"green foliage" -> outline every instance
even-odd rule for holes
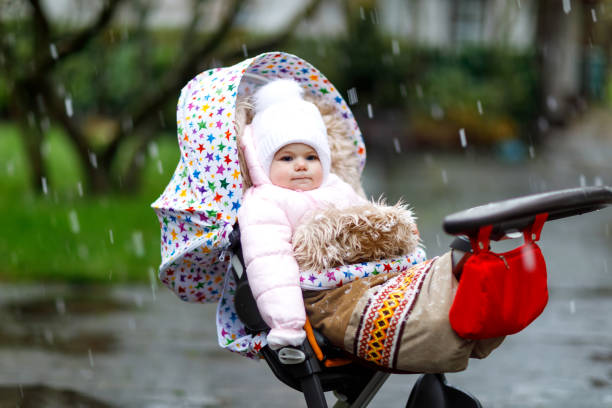
[[[537,76],[534,64],[530,62],[531,54],[513,55],[494,50],[478,49],[468,49],[457,55],[450,55],[433,63],[431,67],[416,75],[416,85],[421,86],[423,93],[422,99],[414,92],[409,100],[414,108],[428,109],[431,103],[436,103],[444,109],[462,108],[467,106],[475,107],[478,100],[489,113],[504,114],[519,120],[530,120],[537,112]]]
[[[504,122],[512,122],[518,133],[531,125],[538,114],[539,86],[535,53],[531,50],[518,52],[508,49],[479,46],[459,48],[435,48],[418,46],[408,41],[384,36],[370,20],[357,17],[349,25],[349,34],[340,38],[293,38],[283,49],[302,57],[320,69],[346,97],[349,89],[356,88],[359,104],[353,108],[359,113],[369,103],[376,109],[403,110],[418,120],[432,120],[432,108],[445,112],[447,121],[458,112],[476,113],[478,101],[489,121],[496,118]],[[111,27],[83,51],[60,64],[53,74],[56,81],[63,86],[72,99],[75,112],[82,117],[99,115],[117,118],[137,105],[166,72],[171,71],[181,48],[189,45],[182,43],[182,31],[178,29],[147,31],[137,28]],[[174,123],[174,99],[157,114],[161,122],[152,124],[159,129],[162,122],[171,127]],[[23,55],[27,54],[26,42],[32,40],[26,32],[15,37],[22,46],[17,47]],[[0,112],[6,111],[6,96],[3,100],[3,86],[0,81]],[[451,127],[459,127],[459,123],[446,123]],[[239,33],[235,40],[241,43]]]
[[[60,65],[54,74],[57,82],[64,85],[73,100],[73,104],[81,113],[94,114],[118,115],[124,113],[129,104],[138,104],[145,92],[150,91],[165,73],[171,70],[178,51],[177,43],[179,31],[165,31],[153,32],[146,36],[138,33],[131,33],[127,28],[121,29],[114,28],[107,31],[104,36],[95,40],[82,52],[70,58]],[[173,122],[174,110],[170,106],[162,112],[164,119]]]
[[[178,159],[178,150],[175,139],[168,137],[161,138],[150,148],[146,158],[144,176],[146,181],[140,194],[133,196],[108,195],[102,198],[89,198],[80,196],[78,183],[83,178],[70,144],[60,132],[52,131],[45,145],[49,174],[47,194],[40,196],[30,191],[27,181],[29,168],[26,164],[26,157],[16,129],[10,125],[2,124],[0,128],[0,211],[4,214],[2,228],[5,233],[0,236],[0,252],[4,260],[0,266],[0,281],[41,280],[83,282],[107,282],[111,283],[149,279],[150,269],[156,270],[159,260],[159,226],[150,204],[161,192],[170,178]]]
[[[172,70],[176,59],[181,50],[182,29],[161,29],[149,31],[119,26],[109,28],[97,37],[80,52],[69,57],[57,65],[50,74],[61,92],[71,97],[76,116],[82,117],[102,115],[116,117],[126,112],[126,108],[135,106],[142,100],[142,96],[159,82],[163,75]],[[24,67],[36,57],[33,53],[33,35],[28,20],[5,22],[7,32],[11,33],[10,41],[14,42],[14,59],[9,62]],[[0,118],[8,118],[8,79],[0,75]],[[173,124],[175,112],[173,101],[159,112],[160,121]],[[69,36],[74,28],[63,27],[63,36]]]
[[[431,109],[438,109],[446,119],[446,124],[454,128],[453,136],[462,123],[448,123],[450,116],[458,117],[457,112],[478,115],[478,102],[482,108],[484,120],[495,120],[514,129],[515,137],[532,124],[539,112],[539,86],[536,56],[534,50],[518,51],[492,47],[474,46],[457,49],[443,49],[419,46],[378,35],[372,36],[358,35],[340,40],[307,40],[295,41],[287,48],[306,59],[321,70],[345,96],[348,89],[355,88],[359,97],[360,105],[371,104],[377,109],[404,109],[418,120],[427,117],[433,122]]]
[[[480,46],[443,49],[417,46],[410,42],[381,35],[370,22],[359,20],[351,26],[351,33],[343,38],[294,38],[283,49],[302,57],[320,69],[345,96],[348,89],[355,88],[361,101],[385,108],[404,107],[412,110],[430,111],[432,102],[445,109],[464,106],[474,106],[478,99],[489,113],[509,116],[519,123],[529,123],[538,113],[538,80],[535,53],[530,50],[521,52],[504,49]],[[125,111],[127,102],[138,103],[143,94],[158,82],[162,75],[171,70],[183,44],[181,30],[168,29],[145,32],[120,27],[109,29],[82,52],[69,58],[57,67],[54,76],[72,98],[75,109],[78,113],[117,115]],[[16,27],[19,54],[29,58],[27,43],[32,40],[27,33],[21,33]],[[169,103],[161,113],[165,123],[174,124],[173,103]],[[6,111],[6,87],[0,79],[0,112]],[[423,89],[423,98],[417,96],[416,87]],[[398,53],[393,53],[394,43]]]
[[[5,260],[0,267],[0,280],[37,279],[57,279],[77,281],[118,281],[146,279],[159,260],[159,228],[149,205],[162,190],[169,179],[178,159],[178,149],[174,137],[174,99],[160,113],[169,130],[146,155],[142,191],[131,197],[110,195],[100,199],[81,197],[80,190],[84,175],[72,146],[61,132],[52,129],[42,146],[49,179],[47,193],[40,196],[29,190],[29,170],[20,137],[12,125],[0,125],[0,211],[7,215],[1,230],[11,232],[0,236],[0,252]],[[283,49],[302,57],[321,70],[346,97],[348,89],[356,88],[359,99],[358,109],[370,103],[376,108],[400,109],[412,115],[412,123],[431,133],[450,132],[456,142],[456,127],[469,129],[470,140],[477,136],[485,139],[491,134],[507,135],[515,132],[515,123],[528,124],[537,113],[538,85],[534,53],[477,47],[458,50],[425,48],[373,32],[368,24],[357,23],[346,38],[295,38]],[[116,119],[154,87],[165,73],[171,71],[183,46],[181,30],[162,30],[147,32],[114,27],[88,45],[86,49],[62,62],[53,73],[54,78],[71,98],[76,115],[82,119],[91,116],[104,116]],[[24,25],[16,25],[14,30],[19,60],[32,59],[31,38]],[[0,78],[0,114],[7,111],[7,82]],[[114,164],[120,166],[135,147],[133,143],[124,143]],[[431,120],[432,104],[445,111],[444,121]],[[477,115],[476,102],[483,104],[484,116]]]

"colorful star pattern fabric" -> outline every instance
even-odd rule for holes
[[[259,350],[267,344],[265,331],[256,335],[248,334],[244,325],[238,318],[234,304],[234,298],[236,286],[236,281],[233,273],[226,274],[222,297],[217,305],[216,323],[219,346],[230,351],[234,352],[253,359],[258,359],[262,357],[258,354]]]
[[[237,148],[234,117],[237,94],[251,95],[262,83],[251,78],[291,78],[302,85],[306,92],[332,101],[352,130],[351,138],[362,169],[365,163],[365,147],[360,130],[348,106],[338,91],[317,69],[297,56],[280,52],[269,52],[243,61],[231,67],[216,68],[200,73],[183,87],[177,105],[177,135],[181,156],[173,176],[161,196],[151,205],[156,212],[161,230],[161,252],[162,260],[159,270],[160,281],[186,302],[218,302],[217,321],[219,345],[248,357],[258,358],[257,351],[265,345],[265,334],[249,335],[235,313],[233,297],[236,283],[230,270],[229,236],[235,224],[243,193],[242,178]],[[421,259],[418,254],[387,262],[353,265],[313,274],[315,279],[304,284],[320,289],[336,286],[368,274],[385,273]]]
[[[300,271],[300,285],[303,289],[314,290],[320,290],[329,289],[342,286],[347,283],[358,279],[377,275],[383,273],[393,273],[401,271],[410,266],[418,264],[426,260],[426,254],[424,250],[419,247],[412,253],[398,258],[385,260],[374,261],[357,264],[345,265],[320,271]]]
[[[152,205],[157,214],[161,229],[161,249],[162,261],[159,271],[160,280],[183,300],[191,302],[212,302],[220,300],[225,275],[229,267],[229,235],[235,223],[242,193],[242,181],[236,146],[233,114],[239,80],[251,61],[247,60],[229,68],[219,68],[206,71],[196,76],[182,89],[177,106],[177,135],[181,157],[170,182],[163,193]]]

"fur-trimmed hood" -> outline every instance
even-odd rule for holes
[[[244,131],[241,136],[240,141],[240,148],[243,153],[243,158],[248,169],[248,173],[250,176],[250,181],[253,186],[260,186],[266,184],[271,184],[271,182],[258,159],[255,148],[252,133],[252,127],[250,124],[245,126]]]

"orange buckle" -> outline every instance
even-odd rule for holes
[[[349,359],[343,358],[327,359],[324,355],[319,346],[315,338],[314,334],[313,329],[308,318],[306,318],[304,328],[308,340],[318,360],[322,362],[326,368],[337,367],[347,365],[353,362]]]

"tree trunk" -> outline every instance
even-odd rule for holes
[[[543,0],[538,3],[538,14],[536,39],[538,50],[538,62],[542,87],[541,108],[549,122],[556,124],[564,124],[571,116],[573,105],[580,96],[580,77],[582,33],[581,20],[582,2],[570,2],[571,10],[564,10],[558,0]]]
[[[27,118],[23,117],[18,118],[19,129],[24,140],[24,144],[30,171],[30,184],[34,192],[38,194],[46,194],[48,191],[49,181],[44,164],[44,161],[41,149],[43,138],[42,132],[38,124],[30,123]]]
[[[96,162],[96,167],[91,162],[98,159],[90,159],[88,156],[86,164],[84,163],[85,174],[87,181],[89,192],[95,195],[100,195],[108,193],[113,190],[113,185],[110,168],[106,166],[106,164]],[[82,157],[80,161],[84,161]]]
[[[236,51],[234,46],[229,46],[230,52],[221,53],[222,46],[227,46],[236,19],[247,0],[233,0],[227,3],[224,14],[215,30],[203,40],[192,39],[190,28],[186,31],[186,37],[192,45],[176,62],[174,68],[157,80],[154,86],[145,87],[135,100],[125,102],[124,118],[129,118],[131,123],[130,131],[122,129],[114,140],[95,156],[92,145],[81,125],[82,121],[71,112],[67,112],[64,100],[65,94],[59,91],[57,80],[52,74],[54,69],[69,56],[80,53],[95,38],[101,36],[111,20],[117,7],[124,0],[108,0],[93,22],[75,33],[57,33],[48,18],[43,0],[29,0],[30,17],[26,19],[34,38],[28,45],[33,51],[21,62],[14,45],[8,41],[0,41],[0,61],[11,61],[11,65],[0,64],[4,74],[15,84],[14,88],[22,97],[15,100],[22,112],[14,114],[19,121],[32,169],[32,181],[37,191],[42,191],[42,181],[45,176],[44,158],[40,148],[45,129],[40,128],[40,119],[48,117],[53,123],[61,128],[75,148],[84,172],[87,192],[97,194],[109,192],[119,186],[124,191],[134,191],[139,186],[142,169],[139,164],[150,139],[146,134],[148,124],[169,99],[174,99],[181,88],[202,66],[202,62],[216,56],[237,58],[242,56],[242,50]],[[310,0],[278,33],[248,47],[252,53],[278,48],[282,42],[287,40],[301,21],[311,16],[323,0]],[[137,134],[140,139],[134,157],[130,159],[130,171],[123,175],[123,180],[114,178],[111,168],[121,144]],[[195,29],[199,20],[201,6],[206,0],[193,0],[194,14],[190,27]],[[42,111],[35,110],[40,100],[47,106]],[[149,11],[147,2],[143,2],[143,16]],[[0,35],[6,28],[0,18]],[[54,53],[49,52],[49,43],[54,45]],[[147,40],[148,31],[143,29],[142,34]],[[28,120],[31,110],[35,120]],[[30,122],[35,124],[35,129],[30,128]],[[149,71],[152,66],[144,64]],[[149,52],[147,46],[143,52]],[[144,81],[150,85],[153,81]]]
[[[44,137],[44,132],[41,126],[42,115],[36,104],[36,93],[29,89],[25,89],[16,85],[11,94],[11,99],[13,102],[10,106],[13,115],[17,120],[18,127],[24,142],[25,150],[30,171],[29,175],[31,188],[38,194],[46,193],[48,190],[49,180],[47,175],[41,148]]]
[[[139,130],[138,141],[137,145],[128,159],[127,171],[121,175],[121,184],[120,189],[127,193],[133,193],[138,191],[142,183],[142,175],[146,160],[146,147],[153,137],[154,130],[147,126]]]

